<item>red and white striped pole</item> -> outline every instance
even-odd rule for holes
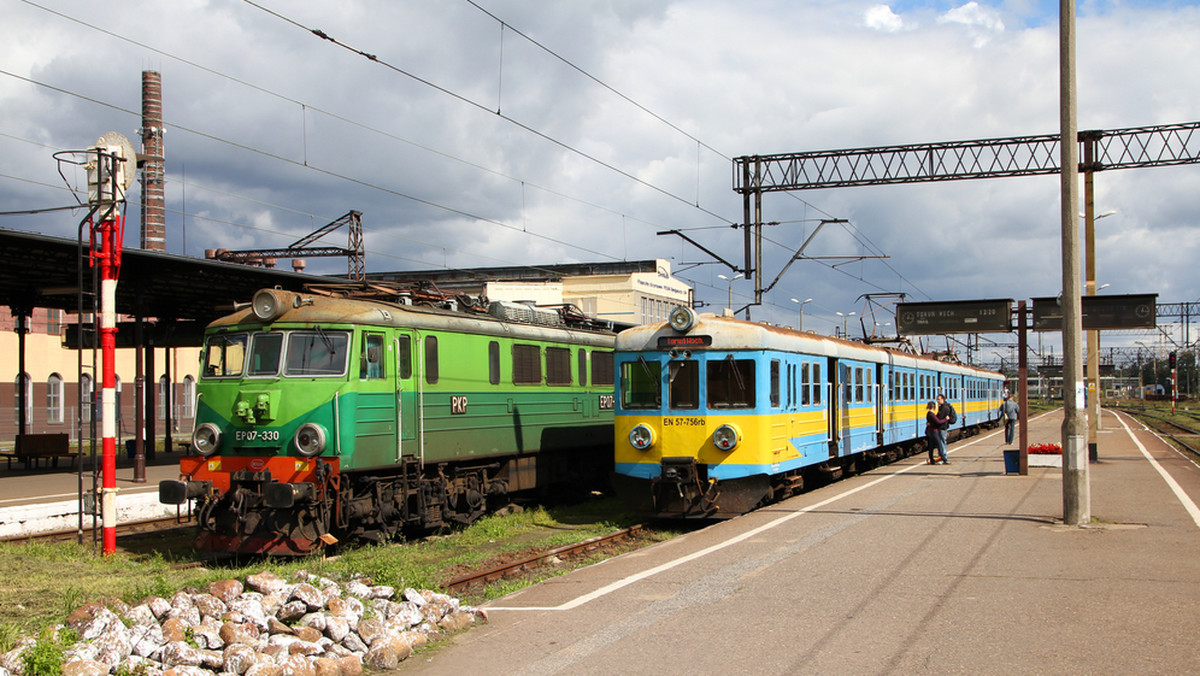
[[[119,273],[123,232],[120,206],[132,181],[136,156],[128,140],[114,131],[101,137],[92,151],[96,153],[94,164],[89,165],[89,198],[99,219],[99,225],[93,222],[91,234],[91,253],[94,265],[99,266],[100,288],[100,342],[102,358],[102,386],[101,401],[102,423],[102,486],[100,500],[102,523],[102,550],[104,555],[115,553],[117,513],[116,496],[116,436],[117,426],[115,349],[116,345],[116,290]]]
[[[100,269],[101,290],[100,301],[100,341],[102,357],[102,495],[101,500],[103,553],[107,555],[115,552],[116,548],[116,438],[116,380],[115,357],[116,340],[115,297],[119,266],[120,246],[119,233],[123,230],[119,225],[121,216],[114,219],[101,221],[99,228],[99,245],[98,262]]]

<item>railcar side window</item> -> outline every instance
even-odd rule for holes
[[[772,407],[779,407],[781,398],[781,387],[780,360],[771,360],[770,365],[770,403]]]
[[[500,351],[498,341],[490,341],[488,347],[489,381],[491,385],[498,385],[500,382],[500,373],[501,369],[500,362]]]
[[[440,378],[440,366],[438,352],[438,340],[436,336],[426,336],[424,340],[425,345],[424,350],[425,377],[428,384],[437,384]]]
[[[248,335],[243,333],[235,334],[219,334],[210,336],[206,341],[202,373],[205,378],[222,377],[235,377],[241,375],[245,359]]]
[[[657,409],[661,407],[661,365],[658,361],[651,362],[639,357],[638,361],[621,363],[621,386],[622,406],[626,409]]]
[[[591,354],[591,381],[593,386],[608,385],[614,385],[614,361],[613,352],[609,351],[600,351],[594,350]]]
[[[287,354],[284,374],[290,376],[324,376],[341,375],[345,373],[349,347],[349,334],[342,331],[325,331],[318,329],[314,331],[296,331],[288,334],[287,343]]]
[[[258,333],[252,336],[247,371],[247,376],[272,376],[278,373],[283,342],[283,334],[278,332]]]
[[[571,385],[570,357],[570,350],[566,348],[554,347],[546,347],[546,380],[548,385]]]
[[[823,395],[821,366],[818,362],[812,365],[812,403],[815,405],[821,405],[823,402]]]
[[[513,384],[542,384],[540,347],[534,345],[513,345]]]
[[[407,335],[403,335],[399,337],[398,358],[398,363],[399,377],[404,380],[412,377],[412,346],[411,337]]]
[[[805,361],[801,366],[801,387],[800,391],[801,397],[801,406],[808,406],[812,401],[811,395],[813,384],[811,373],[811,364]]]
[[[735,360],[730,354],[730,358],[707,362],[707,399],[709,408],[755,408],[755,362],[751,360]]]
[[[669,362],[669,383],[670,409],[695,409],[699,407],[699,373],[698,362],[694,360],[674,361]]]

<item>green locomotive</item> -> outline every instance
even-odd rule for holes
[[[249,306],[210,324],[205,333],[192,454],[181,459],[181,480],[160,482],[160,502],[177,505],[196,499],[200,548],[217,551],[301,555],[347,538],[375,540],[472,521],[516,495],[566,486],[587,486],[612,470],[614,334],[567,307],[554,310],[374,284],[311,286],[305,294],[266,288],[258,292]]]

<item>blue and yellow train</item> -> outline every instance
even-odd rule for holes
[[[617,373],[614,488],[638,511],[672,517],[731,517],[800,491],[808,484],[818,483],[924,450],[925,405],[943,393],[959,413],[951,434],[964,435],[995,424],[1005,381],[1001,374],[904,352],[727,317],[698,315],[688,308],[677,308],[666,322],[629,329],[617,335],[615,366]]]

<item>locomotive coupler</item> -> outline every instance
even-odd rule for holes
[[[165,504],[182,504],[190,500],[210,494],[212,487],[212,481],[197,481],[163,480],[159,482],[159,502]]]

